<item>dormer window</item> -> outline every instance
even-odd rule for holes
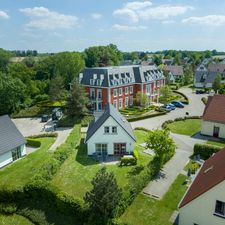
[[[97,74],[93,74],[93,79],[97,79]]]
[[[96,82],[92,79],[90,79],[90,85],[92,85],[92,87],[95,83]]]
[[[109,134],[110,133],[110,129],[109,126],[105,126],[104,129],[104,134]]]

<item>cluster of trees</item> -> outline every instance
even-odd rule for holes
[[[15,50],[10,52],[12,53],[12,54],[17,57],[21,57],[32,56],[38,56],[38,51],[36,50],[25,50],[27,51],[23,50]]]

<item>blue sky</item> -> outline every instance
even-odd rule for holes
[[[111,43],[115,43],[122,51],[153,51],[167,49],[180,49],[195,50],[216,49],[221,51],[225,49],[225,0],[179,0],[143,0],[139,1],[113,0],[0,0],[0,47],[11,50],[18,49],[36,49],[40,52],[77,51],[81,51],[90,46],[97,45],[105,45]]]

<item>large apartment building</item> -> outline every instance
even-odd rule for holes
[[[79,82],[84,86],[87,93],[91,101],[93,109],[98,111],[103,109],[103,108],[107,103],[111,103],[116,109],[120,109],[133,106],[136,95],[139,92],[145,93],[149,98],[149,102],[157,101],[159,96],[159,89],[165,85],[165,78],[162,71],[155,66],[149,66],[134,65],[130,66],[107,67],[91,68],[87,68],[82,71],[79,75]]]

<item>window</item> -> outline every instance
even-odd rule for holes
[[[150,84],[149,84],[147,85],[146,86],[146,93],[149,94],[151,92],[150,87],[151,89]]]
[[[119,107],[120,109],[123,108],[123,99],[119,99]]]
[[[95,80],[91,79],[90,80],[90,85],[94,85],[95,84]]]
[[[95,144],[95,151],[97,155],[107,155],[107,144]]]
[[[128,87],[125,87],[125,93],[127,96],[128,92]]]
[[[117,134],[117,127],[115,126],[112,127],[112,132],[113,134]]]
[[[11,152],[12,154],[13,161],[17,160],[17,159],[21,158],[22,154],[21,156],[21,148],[19,147],[17,148],[11,151],[13,152]]]
[[[113,103],[114,107],[117,109],[117,100],[114,100]]]
[[[117,97],[117,89],[113,89],[113,93],[114,97]]]
[[[119,88],[119,96],[122,96],[123,92],[123,89],[121,88]]]
[[[130,96],[130,106],[133,106],[133,96]]]
[[[130,94],[134,93],[133,92],[133,86],[130,86]]]
[[[92,88],[90,90],[90,97],[93,99],[95,96],[95,90],[96,89]]]
[[[97,95],[98,99],[102,99],[102,90],[100,89],[97,90]]]
[[[104,132],[105,134],[109,134],[110,130],[109,126],[105,126],[104,128]]]
[[[126,152],[126,143],[114,143],[114,155],[124,155]]]
[[[125,107],[128,107],[129,98],[127,96],[125,99]]]
[[[225,202],[219,201],[217,199],[215,209],[215,214],[220,216],[225,217]]]

